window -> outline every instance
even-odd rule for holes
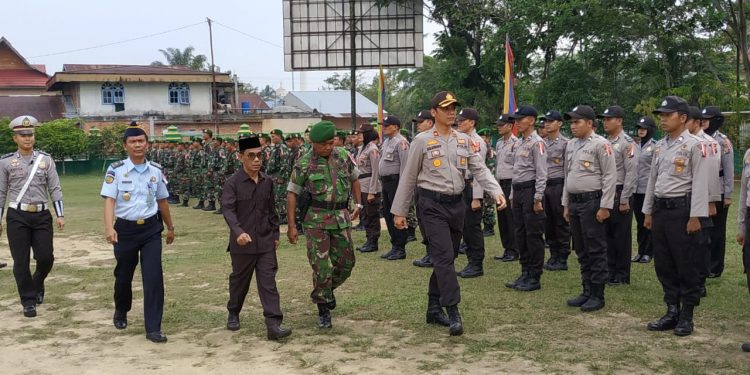
[[[169,84],[168,92],[169,102],[171,104],[190,105],[190,89],[187,83],[173,83],[175,82]]]
[[[124,86],[120,83],[113,83],[107,82],[102,85],[101,89],[102,95],[102,104],[106,104],[111,105],[118,103],[124,103]]]

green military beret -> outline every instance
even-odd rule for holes
[[[337,131],[336,134],[339,138],[345,139],[347,136],[347,132],[343,131]]]
[[[491,134],[491,130],[487,128],[483,128],[477,131],[477,133],[481,136],[490,136]]]
[[[260,137],[265,139],[270,140],[270,135],[267,133],[261,133]]]
[[[310,141],[318,143],[325,142],[333,138],[335,134],[336,130],[335,126],[332,122],[328,121],[321,121],[316,124],[311,128],[310,135]]]
[[[401,130],[400,128],[400,133],[405,136],[409,136],[410,135],[408,130],[402,128]]]
[[[279,129],[275,129],[271,131],[271,134],[274,134],[279,136],[283,136],[283,132]]]

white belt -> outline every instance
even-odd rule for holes
[[[33,212],[39,212],[43,211],[47,209],[47,205],[45,204],[29,204],[14,202],[10,202],[9,205],[10,208],[14,208],[18,210],[35,213]]]

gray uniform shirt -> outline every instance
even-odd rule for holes
[[[496,169],[495,176],[497,180],[513,179],[514,156],[517,145],[518,138],[512,134],[507,140],[501,137],[496,144]]]
[[[478,154],[482,162],[486,165],[487,150],[487,146],[483,139],[477,133],[474,128],[470,133],[465,133],[470,137],[471,143],[470,147],[472,152]],[[480,184],[476,180],[472,180],[472,199],[484,199],[484,190]],[[470,178],[474,178],[470,171],[469,174]]]
[[[520,144],[516,146],[515,159],[513,170],[513,184],[536,180],[534,197],[535,201],[542,201],[547,179],[547,162],[545,152],[545,144],[543,139],[534,131],[527,137],[520,139]],[[513,195],[511,192],[511,200]]]
[[[703,142],[706,154],[706,164],[708,180],[708,184],[709,202],[722,202],[721,192],[722,186],[722,181],[720,177],[721,153],[721,148],[717,141],[702,130],[700,130],[695,135]]]
[[[677,139],[671,140],[666,137],[658,141],[655,148],[653,164],[642,211],[646,215],[653,214],[654,198],[668,198],[683,197],[690,193],[691,204],[690,211],[690,217],[708,217],[708,192],[707,169],[704,163],[706,159],[705,147],[698,137],[691,135],[686,129]]]
[[[461,195],[464,189],[465,179],[470,172],[483,188],[494,197],[503,194],[501,188],[478,154],[471,151],[470,139],[467,135],[454,130],[447,138],[440,136],[438,131],[434,128],[417,135],[412,142],[404,172],[400,178],[398,187],[391,210],[394,215],[406,216],[416,187],[448,195]]]
[[[720,169],[722,188],[722,193],[726,198],[730,198],[733,192],[734,176],[734,153],[732,144],[729,138],[717,130],[712,137],[718,142],[721,147],[721,165]]]
[[[381,183],[379,179],[379,170],[378,170],[380,154],[376,142],[369,142],[362,150],[358,156],[357,163],[360,175],[370,173],[371,177],[359,178],[361,192],[369,194],[376,194],[382,191]]]
[[[385,176],[394,175],[402,173],[405,167],[409,149],[409,143],[401,134],[397,134],[393,137],[385,138],[385,139],[382,145],[382,152],[379,164],[379,176]]]
[[[585,139],[575,138],[569,141],[566,150],[566,161],[565,168],[566,174],[562,199],[562,206],[568,206],[570,195],[601,190],[600,208],[612,209],[614,200],[617,174],[614,155],[609,141],[594,133]]]
[[[617,136],[608,139],[611,143],[615,158],[617,173],[617,185],[623,185],[623,189],[621,193],[619,204],[628,204],[630,198],[635,191],[637,180],[638,154],[638,150],[635,143],[631,137],[622,132]]]
[[[46,204],[50,195],[54,203],[62,201],[63,197],[59,179],[54,162],[49,154],[39,151],[34,151],[30,159],[26,159],[17,152],[4,155],[0,161],[0,209],[4,208],[6,202],[16,202],[19,193],[28,179],[33,165],[37,158],[42,158],[26,192],[19,203],[32,204]],[[0,210],[0,220],[2,217],[2,210]]]
[[[738,234],[745,235],[745,218],[747,209],[750,204],[750,198],[748,195],[748,190],[750,187],[750,148],[745,153],[743,159],[743,168],[740,187],[740,197],[737,223],[738,221]]]
[[[638,144],[637,145],[639,151],[637,175],[637,180],[635,194],[645,194],[646,191],[651,168],[655,143],[653,139],[649,139],[644,145]]]
[[[549,138],[545,138],[547,158],[547,179],[560,178],[564,178],[565,172],[564,173],[565,151],[569,139],[559,134],[558,137],[554,139]]]

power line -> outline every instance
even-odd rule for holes
[[[206,23],[206,21],[203,21],[196,23],[160,32],[155,33],[137,37],[119,41],[99,45],[76,49],[58,52],[51,53],[28,57],[30,59],[42,57],[52,56],[66,54],[111,46],[125,43],[148,38],[165,34],[185,29]]]
[[[270,45],[279,48],[283,48],[282,46],[272,42],[262,39],[246,33],[237,29],[221,23],[217,21],[214,19],[212,19],[212,22],[216,24],[243,35],[250,38]]]

